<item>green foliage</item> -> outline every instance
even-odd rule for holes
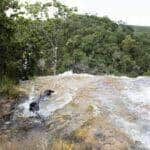
[[[67,62],[71,62],[62,68],[70,68],[77,72],[87,72],[95,74],[109,74],[122,75],[120,74],[132,76],[142,75],[146,70],[147,72],[148,67],[143,67],[148,64],[146,64],[146,54],[143,48],[141,43],[138,38],[134,34],[134,30],[126,25],[117,24],[106,18],[94,16],[84,15],[76,15],[69,17],[66,21],[67,27],[67,31],[71,34],[67,34],[69,39],[66,39],[66,43],[63,46],[63,50],[64,48],[63,54],[68,53],[70,54],[70,61],[67,60]],[[62,60],[60,65],[63,65],[63,62],[66,60]],[[142,60],[143,63],[138,63]],[[78,64],[79,67],[76,67],[76,64]],[[77,61],[74,59],[78,58]],[[76,54],[78,54],[77,56],[76,58]]]
[[[0,67],[1,65],[0,77],[5,75],[10,77],[13,78],[17,78],[17,74],[16,71],[18,67],[20,67],[18,63],[18,59],[19,53],[17,52],[18,53],[15,52],[18,50],[14,49],[13,41],[13,37],[15,32],[15,24],[14,19],[12,16],[8,17],[6,15],[6,11],[11,8],[15,9],[13,10],[17,9],[17,3],[16,1],[6,0],[1,0],[0,5]]]
[[[150,70],[146,72],[143,74],[146,76],[150,76]]]
[[[11,97],[15,98],[19,96],[19,94],[16,88],[15,89],[16,82],[11,79],[7,78],[9,77],[4,76],[4,77],[0,79],[1,83],[0,81],[0,95],[4,96]]]
[[[50,3],[42,4],[43,3],[30,4],[26,4],[25,7],[27,11],[26,14],[30,18],[25,18],[24,15],[17,14],[17,10],[19,9],[18,4],[12,0],[1,0],[0,5],[0,70],[0,78],[5,77],[17,82],[21,79],[28,79],[33,76],[40,75],[44,75],[60,73],[70,69],[78,73],[85,72],[95,74],[109,74],[133,76],[144,75],[149,75],[150,69],[150,62],[149,64],[150,56],[150,32],[148,27],[146,30],[136,27],[129,26],[122,24],[118,24],[105,17],[100,17],[92,15],[82,15],[76,14],[76,8],[69,8],[66,6],[55,0]],[[14,9],[15,14],[7,18],[6,11],[10,8]],[[53,8],[55,10],[51,18],[48,13],[48,10]],[[5,85],[3,91],[7,91],[5,87]]]

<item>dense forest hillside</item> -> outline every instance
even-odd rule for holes
[[[134,30],[135,31],[135,35],[139,37],[140,37],[140,39],[143,43],[143,47],[144,51],[148,52],[149,54],[150,52],[150,27],[148,26],[131,26]]]
[[[135,31],[136,34],[141,34],[142,33],[149,34],[150,36],[150,26],[131,26]]]
[[[0,86],[2,90],[0,90],[1,93],[8,91],[4,87],[4,83],[11,84],[12,82],[17,82],[21,79],[25,80],[36,75],[42,75],[55,74],[70,70],[78,73],[85,72],[93,74],[104,74],[125,75],[129,76],[150,75],[150,41],[149,43],[150,36],[150,32],[149,28],[127,26],[127,25],[115,23],[106,17],[100,17],[92,15],[80,15],[76,13],[76,8],[71,9],[55,0],[51,3],[43,4],[38,3],[24,6],[27,11],[23,13],[18,11],[20,7],[15,0],[1,0],[0,5],[0,47],[0,63],[1,69],[0,76],[2,81]],[[57,11],[53,14],[53,18],[48,15],[48,10],[53,7]],[[6,14],[6,11],[11,8],[14,9],[14,13],[9,18]],[[23,17],[28,16],[30,17]]]

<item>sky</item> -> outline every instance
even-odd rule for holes
[[[78,7],[79,13],[86,13],[95,14],[99,16],[107,16],[111,19],[115,21],[119,21],[121,20],[127,24],[133,25],[150,26],[150,0],[60,0],[60,1],[68,6],[73,7],[75,6]],[[26,0],[26,1],[30,2],[33,2],[38,1],[36,0]],[[49,0],[37,0],[39,1],[47,1]],[[21,0],[24,1],[25,1],[25,0]]]

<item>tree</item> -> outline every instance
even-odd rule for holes
[[[4,75],[8,76],[12,78],[16,78],[17,77],[17,73],[15,73],[17,69],[19,66],[19,62],[18,58],[20,54],[20,52],[16,51],[14,48],[14,43],[13,39],[15,31],[15,27],[14,16],[7,17],[6,12],[6,11],[10,9],[14,9],[14,11],[18,9],[18,6],[16,1],[14,0],[1,0],[0,3],[0,67],[1,65],[0,77],[4,76]]]

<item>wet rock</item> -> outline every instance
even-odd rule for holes
[[[97,130],[94,135],[95,135],[95,137],[101,140],[105,140],[105,135],[101,132]]]
[[[20,108],[20,113],[14,121],[11,131],[10,130],[12,136],[15,130],[16,134],[15,137],[23,136],[25,138],[24,134],[28,133],[29,134],[36,129],[44,129],[50,138],[50,142],[55,143],[53,147],[57,148],[58,143],[64,144],[67,147],[82,149],[122,150],[142,150],[144,143],[147,147],[149,143],[145,139],[149,132],[149,122],[147,122],[149,110],[149,100],[149,90],[150,80],[146,78],[146,83],[142,82],[139,82],[140,80],[121,77],[107,76],[94,76],[71,74],[71,75],[39,77],[30,83],[29,81],[24,87],[28,89],[28,93],[31,93],[31,95]],[[40,100],[41,98],[49,96],[53,93],[47,89],[54,89],[55,94],[46,101],[42,101],[40,104],[40,109],[39,114],[45,116],[45,123],[33,113],[29,111],[29,104],[34,101],[37,96]],[[133,142],[137,140],[141,140],[141,142]],[[4,131],[8,130],[5,128],[7,124],[5,124]],[[59,142],[55,141],[54,138],[57,138]],[[32,93],[32,87],[35,87]],[[44,91],[40,97],[41,91]],[[26,141],[30,143],[30,140]]]
[[[37,111],[39,111],[39,103],[36,101],[32,102],[31,102],[29,106],[29,111],[33,112],[33,113]]]
[[[51,96],[52,92],[53,93],[55,92],[52,90],[45,90],[44,93],[37,98],[36,101],[31,102],[29,105],[29,111],[34,112],[32,113],[39,111],[40,107],[39,108],[39,103],[46,97]]]
[[[52,92],[53,93],[55,92],[52,90],[45,90],[43,94],[44,98],[46,96],[51,96]]]

